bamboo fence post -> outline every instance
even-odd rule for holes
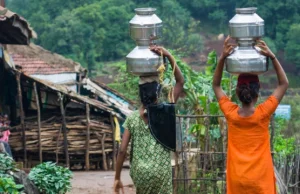
[[[271,118],[271,136],[270,141],[271,147],[271,151],[273,151],[274,147],[273,143],[275,132],[275,115],[273,114]]]
[[[102,141],[101,142],[102,146],[100,147],[102,147],[102,151],[103,163],[103,168],[105,171],[108,170],[107,165],[107,160],[105,150],[105,141],[106,133],[104,133],[102,137]]]
[[[70,167],[69,154],[68,150],[67,133],[66,124],[65,111],[63,103],[64,96],[60,93],[58,91],[58,94],[60,102],[60,106],[62,117],[62,124],[64,139],[64,149],[66,162],[66,166],[69,167]]]
[[[115,126],[113,116],[114,115],[110,114],[110,118],[112,129],[113,145],[113,151],[112,166],[113,170],[117,169],[115,168],[116,160],[116,148],[115,133]]]
[[[22,142],[24,153],[24,165],[26,169],[27,167],[27,153],[26,142],[25,125],[25,117],[23,107],[23,102],[21,86],[21,74],[22,73],[18,72],[16,74],[16,79],[18,87],[18,96],[19,100],[20,114],[21,123],[22,133]]]
[[[90,108],[89,104],[86,104],[86,117],[87,121],[86,126],[87,124],[86,139],[86,151],[85,158],[86,170],[89,170],[90,168],[90,162],[89,158],[90,152],[89,154],[90,146]]]
[[[78,94],[82,93],[81,92],[81,88],[82,76],[80,72],[79,77],[79,84],[77,84],[78,90]]]
[[[41,164],[43,162],[42,151],[41,133],[41,113],[40,109],[39,96],[38,94],[36,82],[33,83],[35,95],[36,101],[37,110],[38,124],[38,137],[39,153],[39,158]]]

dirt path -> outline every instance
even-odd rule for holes
[[[72,182],[72,190],[67,194],[112,194],[113,189],[114,175],[114,171],[93,171],[89,172],[74,172],[74,176]],[[135,189],[133,188],[133,184],[131,179],[129,175],[129,170],[123,169],[122,172],[122,179],[121,179],[125,188],[125,193],[128,194],[135,194]]]

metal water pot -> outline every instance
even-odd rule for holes
[[[248,73],[257,75],[264,73],[268,70],[268,59],[264,56],[259,53],[259,48],[255,47],[255,40],[262,37],[264,34],[264,20],[257,15],[256,12],[257,8],[252,7],[248,8],[236,8],[236,14],[229,22],[229,28],[230,36],[235,39],[238,45],[234,50],[232,54],[226,58],[225,62],[227,71],[232,74]]]
[[[161,38],[162,32],[162,22],[155,14],[156,8],[135,8],[136,15],[131,19],[130,24],[130,35],[133,40],[135,40],[137,46],[126,56],[127,71],[131,73],[139,76],[156,75],[158,74],[157,70],[161,63],[161,58],[156,54],[149,49],[149,45],[153,43],[157,39]]]

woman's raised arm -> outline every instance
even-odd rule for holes
[[[220,57],[214,74],[213,81],[213,89],[217,99],[218,100],[222,97],[226,95],[224,91],[223,91],[221,87],[221,83],[224,66],[225,61],[226,57],[230,55],[230,54],[233,50],[235,46],[235,44],[233,44],[229,43],[230,37],[229,35],[225,40],[224,43],[222,55]]]
[[[289,83],[285,72],[280,63],[276,57],[272,52],[264,41],[260,40],[257,41],[257,46],[261,48],[261,53],[266,56],[269,57],[272,61],[275,72],[276,71],[278,82],[278,84],[272,95],[276,97],[279,102],[280,102],[284,95],[288,87]]]

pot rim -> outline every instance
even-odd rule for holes
[[[137,15],[150,15],[154,14],[154,13],[156,10],[156,8],[136,8],[135,11]]]
[[[239,14],[252,14],[256,13],[257,8],[255,7],[249,7],[245,8],[236,8],[236,13]]]

